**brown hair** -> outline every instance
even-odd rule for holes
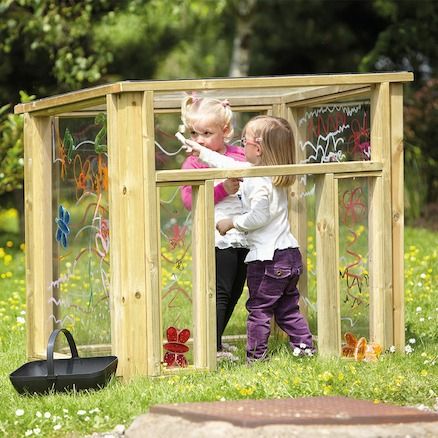
[[[295,154],[294,145],[295,143],[292,129],[288,121],[282,118],[273,116],[261,115],[253,118],[246,124],[243,134],[250,127],[256,140],[260,145],[262,152],[260,159],[260,165],[278,165],[295,164]],[[291,185],[295,179],[295,175],[283,175],[273,177],[273,186],[284,187]]]
[[[209,117],[215,118],[218,124],[221,128],[228,127],[228,131],[225,137],[226,140],[230,140],[233,136],[233,126],[232,122],[233,114],[228,99],[220,100],[215,98],[205,97],[199,97],[195,95],[189,95],[182,101],[181,108],[181,119],[186,129],[190,129],[196,121],[202,118]]]

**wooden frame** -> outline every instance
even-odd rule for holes
[[[316,176],[316,216],[318,344],[320,355],[340,355],[341,342],[339,290],[338,183],[339,178],[366,177],[369,182],[369,203],[370,337],[385,347],[395,345],[400,350],[404,347],[403,262],[403,109],[402,82],[414,80],[410,72],[389,73],[288,76],[275,77],[119,82],[17,105],[14,112],[24,114],[27,302],[27,352],[30,359],[44,356],[48,337],[53,327],[50,283],[54,274],[52,266],[53,224],[43,218],[52,208],[51,154],[53,137],[52,127],[56,117],[75,117],[106,111],[107,117],[109,170],[109,190],[111,250],[111,351],[119,357],[118,374],[126,378],[137,375],[155,376],[166,372],[161,365],[163,336],[161,319],[160,280],[159,193],[160,187],[193,184],[193,272],[194,369],[212,370],[216,366],[215,343],[215,309],[213,180],[228,177],[270,176],[287,174]],[[183,94],[195,90],[219,97],[232,97],[234,108],[239,111],[257,111],[281,116],[290,120],[297,141],[306,135],[299,123],[306,106],[369,98],[371,105],[371,132],[372,154],[370,161],[313,164],[303,164],[303,151],[296,147],[297,165],[235,169],[171,170],[156,171],[154,163],[154,114],[177,113]],[[300,196],[303,190],[297,179],[292,191],[291,226],[302,247],[306,249],[307,212]],[[300,286],[306,297],[307,275],[301,277]]]

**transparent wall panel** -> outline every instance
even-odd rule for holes
[[[299,127],[305,131],[305,140],[300,143],[300,147],[305,153],[306,157],[304,162],[312,163],[321,162],[365,161],[370,159],[370,105],[368,100],[361,102],[351,102],[330,104],[307,108],[303,116],[299,121]]]
[[[170,342],[167,336],[167,331],[171,326],[179,330],[188,329],[193,337],[192,286],[192,265],[191,242],[191,213],[183,207],[180,194],[180,187],[173,186],[160,189],[160,226],[161,248],[161,299],[163,339]],[[190,350],[185,356],[189,364],[193,364],[192,349],[190,344]]]
[[[343,334],[347,331],[353,332],[357,336],[369,337],[369,294],[368,243],[369,239],[368,226],[368,189],[367,178],[346,178],[338,180],[339,204],[339,260],[340,282],[341,312],[341,329]]]
[[[187,156],[186,152],[181,147],[180,142],[176,139],[175,134],[180,128],[182,124],[180,112],[167,113],[157,114],[154,119],[155,127],[155,154],[156,170],[161,170],[180,169]],[[249,119],[259,114],[258,112],[252,112],[234,111],[233,124],[233,137],[228,141],[231,144],[240,146],[241,133],[243,128]],[[184,132],[185,138],[190,138],[189,132]]]
[[[98,351],[93,346],[111,343],[110,335],[111,331],[109,297],[110,290],[109,281],[110,270],[109,257],[110,248],[108,194],[108,161],[106,141],[106,116],[102,112],[96,116],[54,119],[53,130],[53,160],[52,173],[53,205],[51,219],[54,225],[53,246],[53,267],[54,277],[51,286],[53,297],[53,313],[51,317],[56,327],[65,327],[71,331],[78,346],[90,346],[84,353]]]

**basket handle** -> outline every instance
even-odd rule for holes
[[[54,377],[54,361],[53,357],[54,349],[55,342],[57,337],[60,332],[63,332],[67,339],[71,352],[72,358],[79,358],[78,353],[76,345],[72,335],[66,328],[62,328],[60,329],[55,329],[51,334],[48,341],[47,352],[47,365],[48,377]]]

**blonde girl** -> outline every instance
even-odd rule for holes
[[[244,261],[247,254],[245,234],[235,229],[224,236],[215,231],[216,277],[216,318],[218,359],[238,360],[232,353],[235,347],[222,343],[223,333],[230,319],[234,309],[242,293],[246,279],[246,265]],[[222,100],[206,97],[188,96],[183,101],[181,107],[181,119],[186,130],[190,135],[191,139],[209,150],[234,160],[241,161],[245,160],[243,148],[229,144],[233,136],[233,114],[228,100]],[[242,205],[238,193],[240,182],[236,177],[215,182],[214,192],[215,214],[215,220],[219,221],[230,214],[242,214]],[[195,156],[189,156],[182,165],[182,169],[195,169],[209,167],[201,161]],[[192,205],[192,186],[183,186],[181,190],[182,201],[185,207],[190,210]]]

